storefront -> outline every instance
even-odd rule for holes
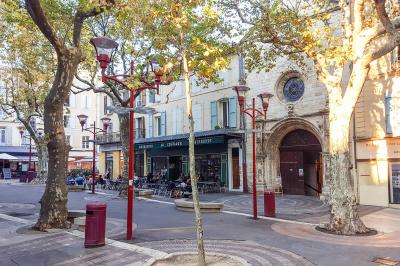
[[[186,133],[185,135],[178,135],[147,139],[143,140],[143,143],[136,143],[135,148],[137,152],[143,151],[145,155],[147,164],[146,173],[152,173],[156,179],[176,180],[180,177],[189,177],[188,141]],[[221,134],[221,131],[215,130],[216,131],[201,132],[201,135],[197,135],[195,141],[195,171],[200,181],[208,181],[217,182],[224,186],[229,187],[229,176],[230,172],[228,160],[228,155],[233,154],[229,149],[230,140],[234,139],[238,140],[240,136],[231,134]]]
[[[380,206],[388,206],[399,207],[400,201],[400,138],[387,138],[385,139],[379,139],[360,141],[357,144],[357,171],[358,173],[356,182],[359,184],[359,190],[360,204]]]

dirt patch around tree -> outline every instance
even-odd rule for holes
[[[180,254],[172,255],[167,258],[161,259],[156,261],[151,264],[151,266],[168,266],[172,265],[177,266],[197,266],[197,260],[198,256],[194,252],[189,254]],[[215,254],[207,254],[206,257],[206,262],[207,266],[244,266],[248,264],[242,262],[232,257],[228,256],[221,255]]]

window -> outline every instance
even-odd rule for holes
[[[0,128],[0,144],[6,144],[6,128]]]
[[[108,108],[108,107],[112,105],[111,100],[108,96],[104,96],[103,101],[103,114],[105,115],[111,113],[110,109],[109,111]]]
[[[149,90],[149,103],[155,103],[155,99],[156,91],[154,90]]]
[[[235,128],[237,125],[237,97],[230,97],[232,98],[222,100],[218,102],[211,102],[211,130],[223,128]]]
[[[136,118],[135,123],[135,137],[138,138],[145,138],[145,122],[144,117],[139,117],[141,118]]]
[[[71,136],[70,135],[66,135],[66,143],[67,145],[71,145],[72,147],[71,143],[72,145],[71,140]]]
[[[297,101],[303,96],[304,92],[304,84],[303,80],[297,77],[293,77],[293,78],[288,79],[284,85],[283,90],[283,94],[286,100],[290,102],[294,102]]]
[[[220,103],[222,112],[221,113],[221,119],[220,121],[223,128],[228,128],[229,126],[229,105],[228,101],[223,101],[221,102]]]
[[[70,116],[68,115],[64,115],[64,126],[65,128],[69,128],[70,126]]]
[[[69,107],[70,105],[70,98],[68,97],[65,102],[64,105],[65,106]]]
[[[143,90],[145,91],[142,91],[141,95],[142,99],[141,98],[142,104],[141,106],[146,106],[146,96],[147,90]]]
[[[25,129],[24,132],[22,136],[22,140],[20,141],[22,141],[22,145],[29,145],[29,139],[28,134],[29,134]]]
[[[89,149],[89,136],[82,136],[82,148],[85,149]]]

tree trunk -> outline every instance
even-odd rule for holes
[[[40,139],[39,140],[35,142],[37,153],[38,159],[38,163],[37,178],[36,178],[30,183],[35,184],[44,184],[47,182],[48,172],[48,156],[47,145],[42,141],[44,140]]]
[[[124,161],[123,162],[123,179],[121,185],[121,189],[119,195],[122,196],[127,196],[128,185],[129,153],[129,133],[130,135],[129,128],[129,113],[126,113],[122,114],[118,114],[119,119],[120,123],[120,129],[121,143]]]
[[[79,63],[82,57],[80,50],[72,48],[64,51],[64,55],[58,55],[58,62],[56,75],[51,89],[44,102],[44,128],[49,140],[47,144],[48,154],[48,179],[46,185],[45,191],[40,201],[41,206],[39,218],[34,228],[38,230],[45,230],[49,228],[65,228],[67,224],[68,209],[67,208],[67,193],[66,178],[69,148],[66,144],[63,119],[64,109],[64,103],[69,95],[71,86]]]
[[[192,107],[191,88],[189,78],[189,71],[188,66],[187,57],[186,53],[183,53],[184,75],[185,85],[186,89],[187,109],[187,114],[189,121],[189,170],[191,181],[192,191],[192,195],[194,207],[196,228],[197,236],[198,260],[198,266],[206,266],[205,258],[205,254],[203,236],[203,228],[200,208],[199,195],[197,185],[197,177],[195,173],[195,152],[194,147],[195,143],[194,130],[194,122],[192,114]]]
[[[350,118],[350,114],[344,114],[336,109],[330,108],[330,128],[329,143],[330,153],[328,159],[328,180],[330,188],[329,200],[330,210],[330,222],[324,226],[326,229],[337,234],[346,235],[354,235],[360,233],[366,233],[370,231],[361,220],[358,214],[356,199],[350,181],[351,174],[350,167],[351,163],[349,149],[349,138]]]

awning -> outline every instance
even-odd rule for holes
[[[83,158],[79,160],[74,161],[76,162],[75,163],[89,162],[93,162],[93,159],[91,158]],[[98,159],[96,159],[96,162],[98,162]]]
[[[11,160],[15,161],[19,159],[6,153],[0,153],[0,160]]]
[[[17,159],[13,161],[16,161],[29,162],[29,156],[17,156],[19,155],[15,156],[16,158]],[[36,162],[38,161],[38,157],[36,156],[31,156],[31,162]]]

